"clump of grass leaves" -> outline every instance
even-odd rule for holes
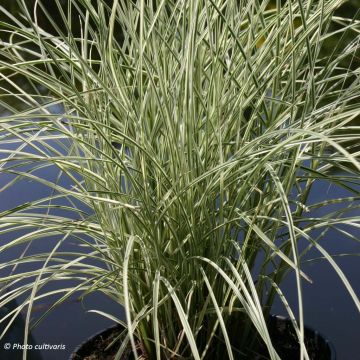
[[[343,0],[242,1],[218,0],[160,1],[53,0],[51,6],[58,16],[52,17],[47,1],[35,1],[33,8],[19,0],[23,15],[15,16],[0,8],[7,21],[1,23],[0,64],[3,115],[0,120],[1,174],[9,175],[2,191],[8,190],[21,179],[38,182],[52,190],[48,194],[5,210],[0,215],[0,232],[9,240],[0,246],[1,253],[26,246],[21,257],[1,265],[2,271],[9,271],[2,279],[1,307],[17,297],[21,304],[2,320],[8,330],[19,312],[27,308],[25,334],[34,324],[30,321],[33,304],[48,295],[58,295],[55,306],[76,293],[102,292],[125,307],[127,332],[124,344],[131,344],[134,354],[150,359],[233,359],[254,356],[251,341],[256,333],[271,359],[279,359],[268,330],[267,320],[274,298],[280,297],[293,323],[301,348],[300,359],[309,359],[305,346],[302,283],[311,280],[302,269],[302,259],[311,249],[327,260],[341,279],[358,309],[360,302],[346,277],[320,240],[333,227],[357,241],[354,229],[359,226],[359,218],[346,216],[349,205],[359,198],[358,183],[360,167],[356,145],[358,130],[354,121],[360,114],[359,69],[341,66],[345,60],[351,64],[359,47],[359,22],[333,16]],[[352,196],[334,201],[342,202],[344,208],[324,218],[305,218],[311,186],[319,179],[347,189]],[[322,45],[329,39],[350,32],[356,34],[342,53],[323,54]],[[292,310],[280,289],[281,281],[290,273],[294,274],[294,285],[297,289],[297,306]],[[47,180],[43,170],[55,168],[59,172],[55,180]],[[236,329],[237,347],[233,343],[231,320],[235,316],[239,321]],[[49,251],[32,251],[32,245],[46,242]],[[61,247],[70,239],[79,246],[65,252]],[[340,25],[334,34],[329,29],[332,22]],[[66,285],[55,288],[47,286],[51,281]],[[120,323],[114,314],[98,311]],[[323,206],[324,202],[311,205],[314,209]],[[46,19],[46,30],[39,25]]]

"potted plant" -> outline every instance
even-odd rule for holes
[[[20,310],[26,309],[25,334],[32,327],[31,310],[34,304],[48,295],[58,294],[54,307],[74,294],[101,291],[125,308],[126,321],[104,311],[98,312],[121,325],[110,332],[110,341],[99,346],[109,347],[114,342],[116,359],[130,357],[146,359],[278,359],[282,356],[271,328],[271,307],[275,298],[281,298],[290,319],[280,323],[290,331],[300,359],[313,359],[304,323],[302,283],[312,281],[302,267],[302,262],[313,249],[327,261],[340,277],[358,309],[360,302],[346,276],[326,248],[326,229],[345,225],[351,228],[346,233],[354,240],[359,218],[346,216],[348,205],[358,197],[356,186],[360,168],[353,142],[359,137],[353,121],[360,113],[359,73],[344,65],[355,56],[359,38],[350,41],[343,52],[324,56],[323,47],[332,36],[358,30],[358,23],[334,17],[334,12],[343,1],[293,1],[272,3],[253,1],[103,1],[69,0],[65,5],[56,0],[52,4],[57,15],[55,22],[45,1],[37,1],[30,8],[21,0],[22,18],[1,9],[8,19],[1,27],[3,40],[0,46],[1,87],[5,89],[1,104],[9,113],[0,119],[1,173],[10,176],[4,191],[20,180],[37,181],[51,190],[46,196],[20,204],[0,213],[0,229],[10,240],[0,246],[1,253],[28,244],[30,249],[19,258],[2,265],[2,270],[13,270],[1,279],[7,292],[0,297],[0,307],[17,298],[20,305],[0,321],[10,324]],[[345,188],[354,195],[334,201],[343,202],[343,209],[325,218],[308,218],[308,197],[313,184],[319,179]],[[281,289],[282,280],[294,273],[294,286],[297,290],[297,306],[291,307]],[[43,175],[44,168],[58,168],[58,178],[49,182]],[[61,249],[71,238],[79,247],[66,252]],[[45,241],[48,250],[31,251],[32,246]],[[47,290],[48,283],[60,281],[60,288]],[[45,18],[50,29],[45,30],[38,25]],[[59,236],[51,245],[45,240],[51,235]],[[334,20],[342,26],[331,31]],[[12,106],[8,100],[16,98],[17,104]],[[326,206],[326,201],[312,207]]]

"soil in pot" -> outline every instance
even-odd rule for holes
[[[290,320],[279,316],[271,316],[269,320],[269,327],[270,335],[274,342],[274,345],[278,353],[282,360],[290,360],[299,358],[300,352],[300,347],[294,329]],[[335,360],[336,358],[334,349],[329,341],[315,330],[305,326],[305,344],[310,360]]]
[[[120,326],[115,326],[101,332],[90,338],[78,347],[70,357],[71,360],[113,360],[118,350],[121,345],[121,338],[117,339],[119,335],[124,329]],[[124,359],[128,359],[131,352],[131,349],[126,350],[124,355]]]
[[[96,335],[85,342],[72,354],[70,360],[114,360],[116,354],[121,344],[121,339],[117,339],[123,328],[120,326],[115,326],[104,331]],[[290,320],[279,316],[271,316],[269,320],[269,332],[276,350],[282,360],[293,360],[299,358],[300,350],[296,335],[293,328]],[[336,360],[335,352],[330,342],[316,331],[308,327],[305,327],[305,342],[308,353],[311,360]],[[234,353],[236,360],[267,360],[269,357],[266,347],[262,344],[258,344],[257,350],[245,356],[243,354],[236,357],[236,351]],[[225,353],[226,355],[226,349],[221,346],[216,349],[209,349],[207,360],[222,360]],[[134,360],[130,346],[125,351],[122,360]],[[234,339],[236,344],[236,338],[239,334],[240,327],[237,327],[237,331],[233,331]]]
[[[268,321],[268,330],[274,346],[278,354],[282,360],[294,360],[300,358],[300,346],[294,329],[290,319],[281,316],[271,315]],[[336,353],[331,343],[317,331],[309,327],[305,327],[305,344],[310,360],[336,360]],[[240,360],[266,360],[270,359],[266,345],[255,334],[255,329],[248,337],[251,350],[246,353],[239,356]],[[240,333],[241,325],[241,320],[237,321],[231,321],[231,327],[233,336],[232,343],[235,347],[241,338],[236,338]],[[214,353],[213,359],[218,359]],[[224,347],[222,350],[227,351]]]

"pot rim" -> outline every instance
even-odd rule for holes
[[[124,326],[120,324],[115,324],[108,327],[98,331],[94,334],[88,337],[78,345],[74,349],[70,355],[69,360],[73,360],[79,351],[84,345],[92,340],[96,337],[106,332],[113,330],[117,328],[124,329]],[[304,328],[311,332],[315,336],[320,337],[328,347],[330,352],[330,360],[336,360],[336,351],[334,346],[332,342],[322,333],[310,326],[305,325]],[[286,322],[291,322],[290,318],[281,315],[271,314],[268,319],[275,319],[280,320]]]
[[[324,336],[324,334],[311,326],[309,326],[305,324],[304,329],[305,329],[309,331],[315,336],[317,336],[321,338],[328,347],[330,352],[330,360],[336,360],[336,350],[333,344],[329,339],[328,337]],[[291,318],[281,315],[274,314],[270,314],[269,318],[272,319],[277,319],[286,322],[291,322]]]
[[[105,332],[109,332],[118,328],[120,329],[124,329],[123,325],[119,324],[113,324],[115,325],[111,325],[108,327],[98,331],[92,335],[89,336],[74,348],[69,357],[69,360],[74,360],[77,354],[84,345],[91,341],[98,336],[99,336],[105,333]]]

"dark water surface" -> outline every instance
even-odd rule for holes
[[[313,262],[305,263],[303,267],[304,272],[312,278],[313,284],[303,282],[304,300],[304,309],[305,323],[320,332],[332,342],[336,350],[338,360],[360,360],[360,316],[353,302],[344,285],[335,271],[325,259]],[[320,243],[331,255],[340,254],[359,254],[360,247],[358,243],[335,230],[329,230]],[[333,258],[346,275],[358,296],[360,292],[360,262],[358,256],[344,256]],[[309,200],[310,204],[334,198],[349,196],[347,191],[324,182],[318,181],[313,186]],[[294,277],[288,277],[281,286],[294,310],[296,308],[296,285]],[[311,216],[318,217],[326,216],[329,212],[338,209],[339,205],[333,204],[310,212]],[[353,202],[352,208],[345,216],[360,216],[359,202]],[[276,302],[273,308],[273,313],[287,315],[281,304]],[[351,233],[358,236],[360,232],[358,228],[341,226],[341,229],[346,230]],[[314,258],[322,256],[318,251],[312,250],[307,258]]]

